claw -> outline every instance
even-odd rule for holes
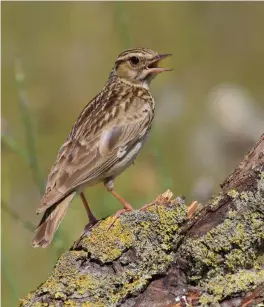
[[[99,220],[95,219],[94,220],[90,220],[88,224],[86,225],[84,229],[84,233],[88,232],[93,226],[99,222],[101,222]]]
[[[144,211],[148,208],[156,204],[156,201],[154,201],[152,202],[144,205],[138,210],[140,211]]]
[[[123,214],[127,212],[129,212],[133,210],[134,209],[127,208],[123,208],[125,209],[118,210],[113,216],[113,220],[107,230],[110,230],[113,226],[117,219],[118,218]]]

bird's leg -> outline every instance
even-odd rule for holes
[[[117,200],[123,204],[124,208],[118,211],[114,214],[114,219],[111,224],[110,227],[112,226],[117,218],[124,213],[128,211],[133,211],[134,209],[129,203],[114,190],[114,183],[113,179],[112,179],[105,181],[104,184],[106,188]]]
[[[122,197],[114,190],[114,183],[113,179],[108,180],[104,182],[104,184],[107,190],[117,199],[123,204],[124,208],[124,210],[129,211],[131,211],[135,209]]]
[[[81,198],[86,211],[89,219],[89,221],[88,225],[91,226],[92,226],[97,223],[97,219],[95,217],[92,213],[90,209],[87,201],[85,196],[83,192],[81,192],[80,195]]]
[[[114,190],[110,190],[112,191],[109,191],[112,195],[122,203],[124,207],[124,210],[129,211],[131,211],[135,209],[123,198]]]

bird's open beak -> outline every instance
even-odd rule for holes
[[[149,73],[154,74],[156,74],[167,71],[171,71],[172,69],[160,67],[158,67],[159,62],[163,59],[167,57],[173,55],[171,54],[160,54],[156,56],[155,57],[149,64],[148,63],[147,70],[149,70]]]

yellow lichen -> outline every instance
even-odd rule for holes
[[[264,274],[258,260],[261,247],[261,241],[264,237],[263,192],[264,185],[259,183],[257,192],[245,191],[239,194],[236,190],[232,190],[227,193],[232,199],[232,209],[227,212],[224,221],[200,237],[187,239],[180,249],[177,257],[185,257],[189,265],[189,274],[188,278],[196,285],[204,289],[206,288],[208,292],[199,299],[202,306],[207,306],[211,304],[217,307],[222,299],[232,294],[254,289],[258,285],[264,282]]]
[[[63,302],[64,306],[71,307],[76,307],[77,306],[76,302],[71,300],[68,300]]]
[[[228,196],[234,199],[239,196],[239,192],[238,192],[234,189],[233,189],[227,192],[227,194]]]
[[[54,296],[56,299],[66,299],[66,295],[64,293],[60,292],[56,292]]]
[[[215,277],[211,279],[207,282],[202,283],[203,287],[208,293],[202,295],[199,301],[203,306],[207,306],[210,304],[219,302],[223,298],[228,297],[228,296],[241,293],[250,289],[253,290],[259,285],[264,283],[264,270],[254,271],[245,270],[241,270],[234,274],[226,274],[222,276],[220,275]]]
[[[85,238],[82,243],[83,247],[90,253],[92,258],[95,258],[99,260],[103,263],[112,261],[118,258],[122,253],[126,249],[130,247],[133,242],[132,234],[129,229],[124,227],[120,224],[120,220],[116,220],[113,226],[111,226],[112,219],[111,217],[101,222],[97,227],[92,230],[90,235]],[[109,232],[109,226],[111,229]]]
[[[187,277],[194,285],[203,286],[208,290],[208,296],[201,297],[201,302],[213,300],[216,307],[219,298],[229,293],[227,289],[223,287],[224,282],[216,278],[220,276],[230,276],[225,279],[232,292],[237,290],[232,286],[233,280],[231,276],[236,273],[237,268],[245,269],[245,267],[257,268],[257,251],[256,247],[263,235],[263,215],[260,210],[238,211],[245,208],[245,201],[250,201],[250,206],[260,208],[260,195],[249,192],[239,193],[232,189],[228,194],[233,200],[232,211],[227,212],[224,220],[205,235],[198,237],[190,237],[185,240],[183,245],[177,249],[178,243],[182,241],[183,236],[181,227],[187,219],[187,207],[183,205],[176,205],[172,202],[165,206],[151,206],[145,211],[136,211],[122,215],[109,230],[113,219],[110,217],[99,223],[83,236],[78,246],[62,255],[49,279],[38,289],[38,293],[42,293],[44,300],[46,294],[52,300],[61,300],[65,306],[74,306],[74,297],[85,297],[87,302],[75,304],[76,306],[89,307],[116,306],[129,295],[134,295],[146,287],[153,276],[165,273],[168,267],[175,257],[185,259],[189,268]],[[214,199],[213,205],[217,206],[224,195]],[[20,306],[30,306],[31,296],[26,304]],[[236,287],[243,290],[243,282]],[[259,274],[259,281],[263,277]],[[246,287],[250,284],[247,280]]]
[[[179,241],[181,237],[178,233],[181,224],[186,220],[187,208],[185,205],[178,205],[172,203],[167,206],[151,206],[145,212],[137,211],[125,214],[119,219],[118,218],[109,230],[113,220],[111,216],[100,223],[89,231],[81,240],[78,249],[72,249],[61,256],[53,272],[44,284],[41,285],[38,291],[43,293],[47,293],[56,300],[62,300],[65,306],[74,306],[74,301],[69,293],[74,293],[78,295],[87,297],[86,302],[80,306],[87,307],[93,306],[98,307],[117,304],[126,296],[137,292],[144,288],[147,284],[152,276],[166,271],[174,256],[174,248],[175,242]],[[115,274],[112,269],[107,270],[107,264],[119,261],[123,266],[122,273]],[[81,273],[80,266],[83,262],[94,267],[91,271]],[[138,256],[134,259],[124,253],[133,245],[133,251]],[[106,263],[105,271],[97,271],[95,267]]]
[[[220,202],[223,198],[222,194],[220,194],[216,196],[211,199],[210,203],[210,207],[215,210],[218,206]]]
[[[31,292],[24,298],[19,300],[19,306],[25,306],[30,302],[33,297],[34,297],[33,292]]]

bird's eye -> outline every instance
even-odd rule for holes
[[[139,62],[139,58],[135,56],[134,56],[130,58],[130,61],[132,65],[137,65]]]

